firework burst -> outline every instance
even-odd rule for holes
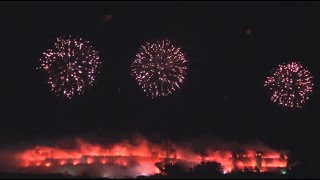
[[[279,65],[274,71],[271,76],[267,77],[264,86],[268,87],[272,93],[271,100],[277,103],[282,106],[286,107],[295,108],[301,108],[309,98],[313,91],[313,77],[311,73],[308,69],[304,67],[298,62],[291,62],[291,63]]]
[[[51,90],[58,95],[63,95],[70,99],[76,94],[83,94],[86,88],[90,86],[93,86],[98,72],[98,68],[101,63],[97,51],[93,49],[89,42],[84,40],[81,38],[72,38],[70,35],[68,38],[64,38],[60,37],[57,38],[52,49],[48,49],[47,51],[43,53],[43,56],[40,60],[40,65],[39,69],[47,73],[49,77],[48,82],[51,86]]]
[[[171,40],[167,40],[156,41],[152,43],[148,42],[141,46],[132,65],[132,75],[137,81],[145,93],[153,98],[161,96],[167,96],[180,88],[185,78],[187,67],[187,60],[184,53],[182,53],[180,48],[175,47],[170,41]]]

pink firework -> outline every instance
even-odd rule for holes
[[[43,56],[40,60],[40,65],[39,69],[47,73],[49,77],[48,83],[51,87],[51,90],[58,95],[63,95],[70,99],[76,94],[83,94],[85,89],[90,86],[93,86],[98,72],[98,68],[101,63],[97,51],[93,49],[89,42],[84,40],[81,38],[76,39],[69,36],[68,38],[64,38],[58,37],[56,40],[52,49],[48,49],[47,51],[43,53]]]
[[[148,42],[141,46],[132,65],[132,75],[137,81],[145,93],[153,98],[161,96],[167,96],[180,88],[184,80],[186,75],[187,65],[187,60],[184,53],[182,53],[180,48],[176,47],[168,40],[163,40],[159,41],[151,42],[153,43]]]
[[[291,63],[279,65],[274,71],[271,76],[267,77],[264,86],[268,87],[272,93],[271,100],[277,103],[282,106],[286,107],[295,108],[301,108],[310,97],[313,91],[313,77],[311,73],[308,69],[304,67],[298,62],[291,62]]]

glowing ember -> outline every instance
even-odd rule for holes
[[[106,162],[106,159],[102,159],[101,162],[102,164],[106,164],[107,160]]]
[[[65,160],[61,160],[60,163],[60,165],[65,165],[66,163],[66,161]]]
[[[94,161],[93,160],[92,158],[87,158],[87,163],[90,164]]]
[[[74,162],[73,160],[73,165],[75,165],[79,164],[79,160],[75,160]]]

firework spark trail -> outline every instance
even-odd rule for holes
[[[57,38],[52,49],[48,49],[47,51],[43,53],[43,56],[40,60],[40,65],[39,69],[47,73],[49,77],[48,82],[51,86],[51,90],[58,95],[63,95],[70,99],[76,94],[83,94],[86,87],[93,86],[98,72],[98,69],[101,63],[98,53],[90,44],[90,42],[82,39],[83,38],[72,38],[70,35],[68,38],[64,38],[60,37]]]
[[[148,42],[141,46],[132,65],[132,75],[137,81],[145,93],[153,98],[161,96],[167,96],[180,88],[185,78],[187,67],[187,60],[184,53],[182,53],[180,48],[173,46],[170,40],[166,40],[151,42],[153,43]]]
[[[295,108],[301,108],[306,102],[310,97],[313,91],[313,77],[311,73],[308,69],[303,67],[299,62],[292,62],[287,64],[282,64],[277,67],[271,76],[267,77],[264,85],[270,89],[272,95],[271,98],[272,101],[277,103],[282,106],[286,107]]]

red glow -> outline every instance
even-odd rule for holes
[[[26,164],[23,166],[28,167],[31,165],[29,163],[24,163]]]
[[[173,144],[166,146],[152,143],[143,138],[137,145],[132,145],[126,142],[105,146],[91,144],[81,140],[77,140],[78,148],[70,149],[63,149],[56,147],[37,146],[32,149],[28,149],[16,155],[22,167],[39,166],[53,167],[58,166],[71,164],[76,165],[85,164],[89,165],[98,163],[103,164],[109,163],[114,165],[130,167],[132,163],[138,165],[139,172],[150,175],[153,174],[160,173],[160,170],[154,165],[158,162],[165,162],[173,164],[179,161],[186,162],[191,167],[204,161],[215,161],[220,163],[224,168],[224,173],[228,173],[236,169],[242,170],[246,168],[253,170],[257,167],[262,171],[269,171],[270,168],[285,168],[287,165],[287,157],[280,153],[267,148],[262,153],[258,153],[248,147],[241,153],[234,154],[234,152],[226,150],[207,149],[206,152],[201,153],[197,153],[191,149]]]
[[[102,164],[106,164],[107,160],[106,162],[106,159],[102,159],[101,162]]]
[[[73,163],[73,165],[78,165],[79,164],[79,160],[74,160]]]
[[[60,165],[65,165],[66,163],[66,161],[65,160],[61,160],[60,163]]]
[[[94,161],[93,160],[92,158],[88,158],[87,161],[88,164],[90,164]]]

